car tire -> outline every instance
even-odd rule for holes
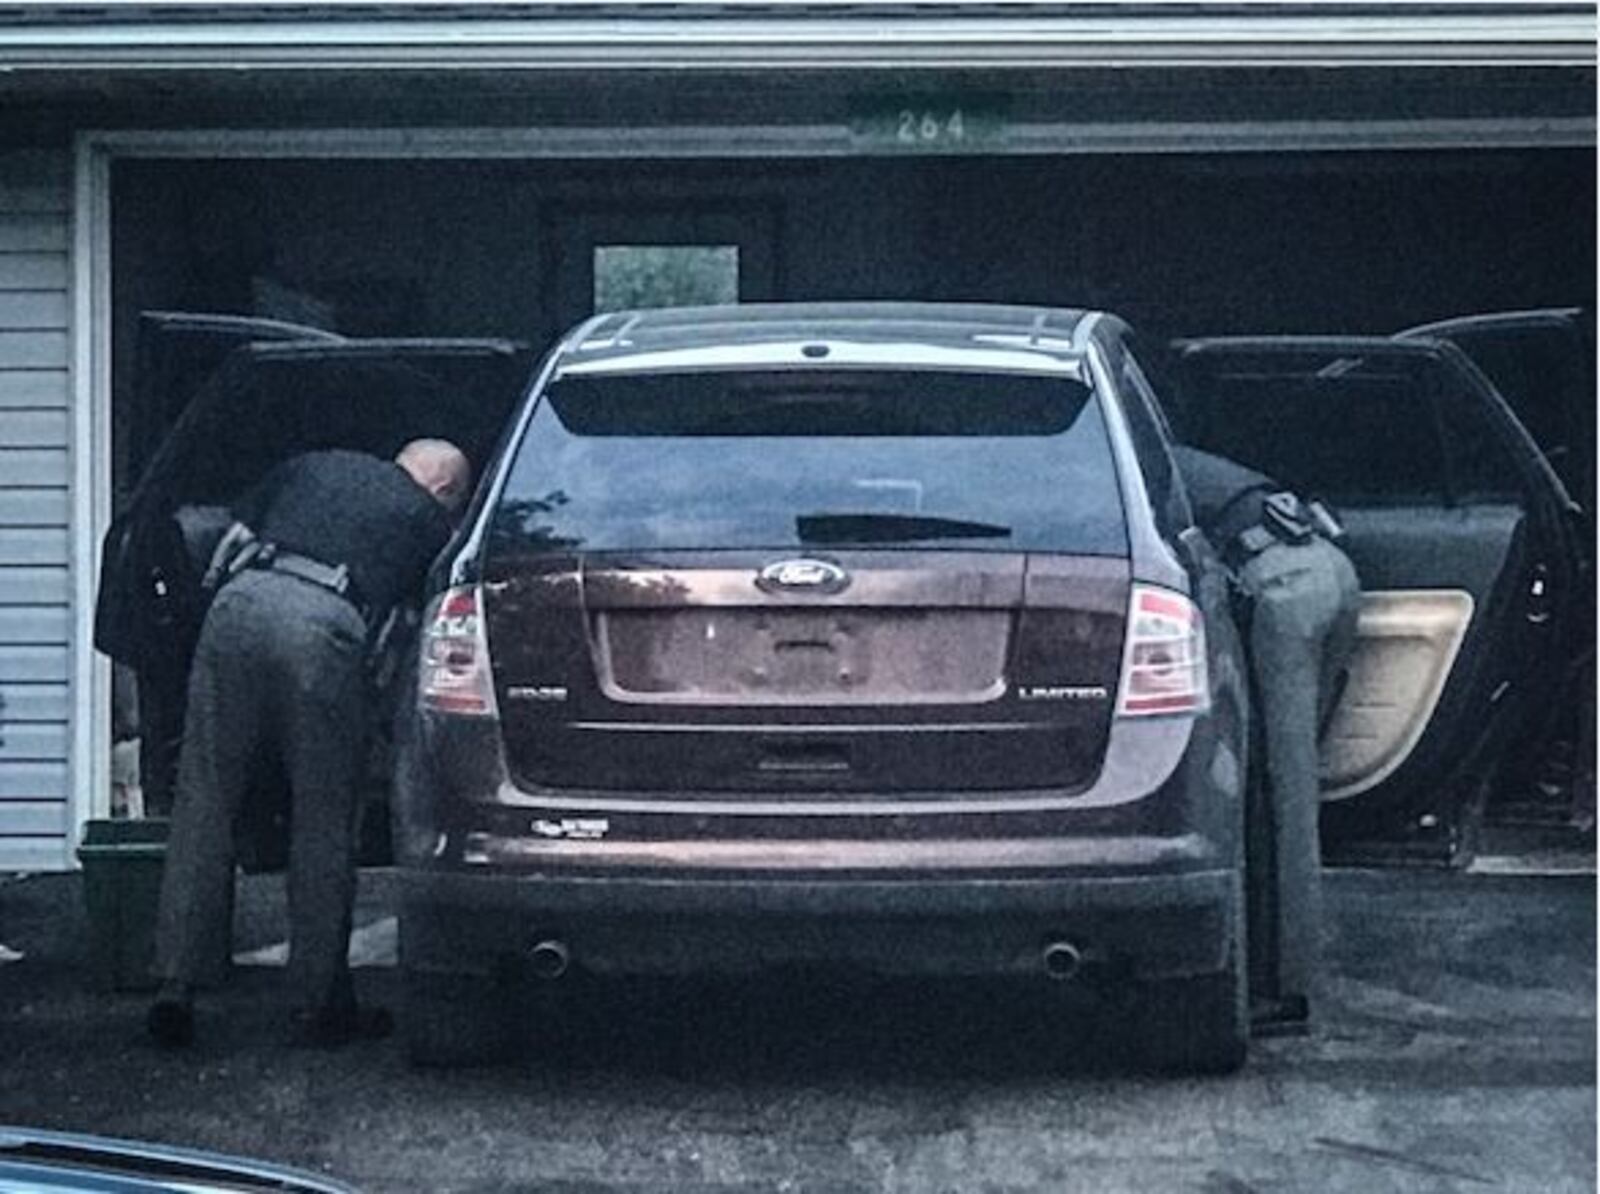
[[[1146,983],[1139,992],[1136,1029],[1146,1063],[1161,1071],[1220,1076],[1238,1071],[1246,1060],[1250,1035],[1249,989],[1242,893],[1234,899],[1223,970],[1214,973]]]
[[[491,976],[425,972],[405,968],[401,969],[402,1003],[401,1034],[407,1058],[413,1066],[434,1068],[476,1066],[503,1063],[516,1057],[516,1037],[512,1029],[511,1001],[504,983]]]

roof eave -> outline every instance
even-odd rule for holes
[[[1361,15],[1290,15],[1275,7],[1258,14],[1012,15],[860,17],[817,11],[801,16],[682,17],[646,15],[530,20],[356,20],[0,25],[0,69],[13,71],[74,69],[125,70],[452,68],[467,66],[511,70],[738,70],[771,68],[843,71],[883,68],[1032,68],[1129,65],[1261,65],[1503,64],[1594,66],[1596,41],[1593,11],[1519,12],[1495,6],[1470,15],[1408,14],[1401,8]]]

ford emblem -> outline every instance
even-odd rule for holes
[[[849,574],[842,568],[828,561],[811,558],[797,558],[774,562],[761,569],[756,581],[757,586],[767,591],[805,591],[828,594],[840,592],[849,585]]]

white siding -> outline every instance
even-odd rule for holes
[[[70,689],[70,506],[69,312],[70,160],[66,151],[0,151],[0,871],[56,869],[69,865],[72,832],[68,784],[72,718],[89,712],[74,709]]]

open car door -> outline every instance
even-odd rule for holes
[[[1265,337],[1190,341],[1178,345],[1178,391],[1171,415],[1179,439],[1239,461],[1337,509],[1364,592],[1357,649],[1349,681],[1324,737],[1324,824],[1333,857],[1414,856],[1449,862],[1469,854],[1478,812],[1503,758],[1551,693],[1552,666],[1564,655],[1577,603],[1577,567],[1564,491],[1531,438],[1481,372],[1451,343],[1434,339]]]
[[[153,626],[170,621],[176,613],[171,604],[182,595],[172,591],[171,578],[150,574],[159,561],[150,557],[171,555],[151,536],[164,528],[144,513],[160,503],[158,492],[172,487],[173,459],[184,453],[162,449],[176,443],[197,392],[231,353],[253,342],[287,342],[340,343],[342,338],[318,328],[253,317],[153,310],[140,316],[132,406],[137,415],[129,436],[128,467],[139,479],[127,502],[119,509],[103,545],[96,615],[96,646],[116,660],[135,665]]]
[[[181,717],[181,693],[186,673],[171,665],[175,655],[187,659],[193,641],[184,641],[199,617],[192,604],[194,559],[207,557],[217,529],[194,517],[174,518],[170,505],[158,516],[165,467],[154,464],[183,421],[199,390],[231,353],[252,342],[339,342],[342,338],[319,328],[254,317],[183,311],[146,311],[139,318],[131,389],[132,425],[127,429],[123,474],[139,479],[129,495],[118,498],[112,522],[102,546],[95,617],[95,646],[140,676],[138,715],[119,684],[116,722],[120,734],[136,731],[142,739],[140,780],[154,811],[165,812],[170,800],[171,770],[182,722],[170,723],[174,711]]]
[[[131,480],[139,479],[200,387],[233,351],[246,344],[289,341],[340,342],[342,336],[317,327],[258,317],[183,311],[145,311],[140,314],[134,350],[133,416],[125,433],[128,443],[125,475]]]
[[[1596,492],[1596,329],[1594,312],[1580,308],[1553,308],[1466,316],[1413,328],[1397,334],[1400,340],[1446,340],[1461,350],[1507,401],[1561,481],[1571,502],[1583,567],[1577,587],[1581,607],[1571,626],[1562,695],[1548,703],[1543,723],[1516,745],[1507,790],[1496,794],[1495,814],[1511,820],[1593,825],[1595,809],[1596,662],[1593,547]]]
[[[142,782],[148,812],[169,811],[190,661],[204,611],[198,585],[211,547],[231,518],[228,507],[278,463],[304,451],[343,447],[389,457],[411,438],[430,436],[451,439],[481,470],[528,376],[530,361],[524,347],[504,340],[350,340],[324,335],[237,343],[205,377],[146,466],[126,508],[106,536],[96,614],[96,646],[133,668],[138,679]],[[161,326],[167,349],[153,360],[202,359],[215,344],[215,326]]]

